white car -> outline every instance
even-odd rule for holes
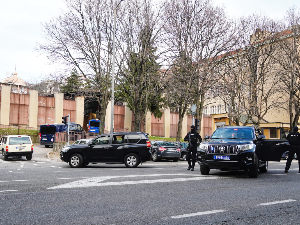
[[[19,157],[26,156],[27,161],[32,159],[33,149],[33,145],[30,136],[26,135],[8,135],[2,137],[0,143],[2,154],[4,160],[8,160],[9,155],[10,156],[21,156]]]

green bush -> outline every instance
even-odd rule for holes
[[[0,136],[9,135],[27,135],[31,136],[32,142],[35,143],[39,143],[39,131],[37,130],[32,130],[24,128],[21,128],[17,126],[12,126],[8,128],[0,128]]]
[[[149,140],[152,141],[166,141],[175,142],[176,140],[176,138],[168,138],[162,137],[152,136],[148,136]],[[181,139],[179,140],[182,142],[185,140]]]

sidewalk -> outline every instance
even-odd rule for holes
[[[56,161],[61,162],[59,152],[53,152],[53,148],[47,148],[38,144],[34,144],[33,149],[33,160],[43,160],[47,159],[51,161]]]

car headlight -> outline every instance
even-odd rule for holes
[[[200,150],[207,151],[208,149],[208,144],[206,144],[200,143],[200,148],[199,146]]]
[[[61,152],[66,152],[71,148],[66,146],[62,148]]]
[[[254,148],[254,144],[253,143],[251,144],[245,144],[236,146],[238,147],[238,150],[242,151],[246,151]]]

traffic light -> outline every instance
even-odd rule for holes
[[[62,122],[63,124],[67,124],[67,116],[61,118],[63,119]]]
[[[199,119],[195,119],[195,124],[196,130],[199,130],[200,128],[200,120]]]

